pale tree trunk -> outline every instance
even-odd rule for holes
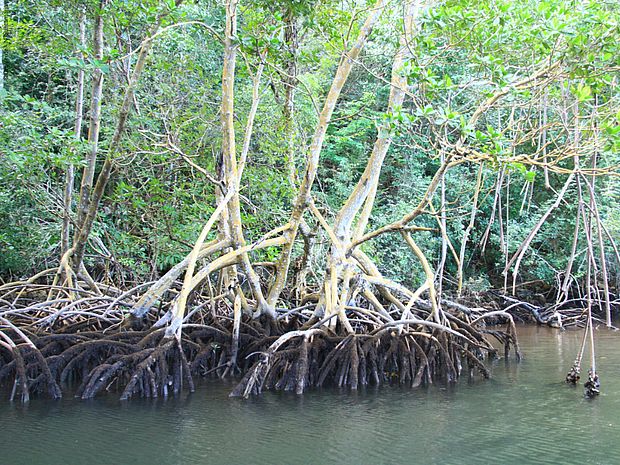
[[[149,36],[142,42],[135,65],[125,91],[114,133],[104,162],[91,195],[85,201],[88,207],[82,213],[82,218],[78,223],[79,231],[74,238],[73,246],[71,250],[73,266],[75,271],[79,270],[82,264],[87,242],[97,213],[98,207],[110,177],[115,159],[119,151],[127,120],[133,104],[135,90],[153,43],[153,39],[159,29],[163,16],[161,16],[149,32]],[[176,7],[180,4],[182,0],[176,0]],[[101,24],[101,39],[103,38]]]
[[[286,51],[286,65],[283,77],[284,91],[283,114],[283,130],[286,147],[285,156],[289,183],[295,195],[298,191],[298,180],[296,166],[297,136],[295,122],[295,97],[298,83],[297,74],[297,63],[299,43],[298,32],[299,22],[292,8],[287,8],[284,13],[284,40]],[[312,252],[315,241],[316,235],[302,218],[299,229],[304,242],[304,250],[295,276],[294,293],[298,295],[298,300],[302,299],[305,292],[307,275],[310,271],[312,259]],[[267,298],[268,304],[274,307],[279,296],[277,292],[270,292]]]
[[[462,291],[462,287],[464,270],[465,254],[469,237],[475,225],[475,220],[478,208],[478,200],[482,184],[482,178],[484,163],[480,163],[478,170],[474,195],[472,202],[472,207],[469,222],[463,234],[459,253],[458,272],[457,270],[458,282],[458,289],[457,291],[459,298]]]
[[[379,0],[368,16],[360,31],[356,41],[348,52],[343,53],[330,89],[327,96],[316,127],[307,156],[307,163],[300,187],[297,193],[289,223],[289,228],[286,234],[287,241],[278,260],[275,278],[270,289],[268,301],[276,303],[286,283],[293,248],[304,213],[311,202],[311,189],[316,177],[320,154],[330,120],[343,87],[347,80],[353,65],[359,56],[374,26],[379,18],[383,8],[384,0]]]
[[[568,259],[564,274],[564,279],[559,293],[557,299],[558,304],[568,299],[572,278],[572,268],[575,260],[578,245],[582,211],[584,208],[583,201],[583,197],[580,178],[576,177],[576,184],[578,196],[578,200],[575,218],[575,222],[571,252]],[[579,116],[579,109],[578,102],[574,101],[574,119],[573,142],[575,149],[575,153],[573,157],[574,169],[577,173],[580,169],[580,160],[579,155],[576,149],[578,146],[580,137]],[[563,100],[564,104],[561,115],[564,126],[568,128],[569,122],[567,104],[568,91],[569,87],[568,84],[563,92]]]
[[[605,321],[608,328],[612,328],[611,317],[611,310],[610,293],[608,281],[609,277],[607,267],[603,238],[602,221],[598,209],[596,198],[596,192],[595,185],[597,177],[593,174],[588,186],[590,197],[590,214],[594,215],[596,221],[597,231],[597,239],[604,295]],[[598,115],[598,95],[594,95],[594,104],[595,108],[593,112],[591,129],[595,143],[595,149],[591,159],[591,167],[594,174],[598,161],[598,147],[599,131],[598,124],[596,119]],[[594,283],[598,286],[596,278]]]
[[[229,244],[224,250],[224,253],[230,253],[232,245],[230,227],[230,214],[228,205],[225,206],[218,220],[217,231],[217,239],[220,242]],[[222,149],[215,157],[215,166],[216,176],[219,183],[215,188],[215,200],[218,205],[222,202],[225,196],[226,170],[224,164],[224,159]],[[225,270],[220,276],[220,294],[236,280],[237,273],[235,265]]]
[[[365,169],[356,186],[338,213],[334,224],[333,231],[337,241],[332,247],[327,266],[328,271],[324,283],[325,295],[330,297],[325,299],[325,314],[327,318],[336,312],[343,326],[350,329],[344,311],[350,297],[351,283],[355,268],[354,262],[345,256],[352,240],[352,227],[356,216],[366,201],[370,199],[360,221],[365,226],[372,208],[382,166],[386,155],[392,142],[392,128],[387,124],[382,124],[379,128],[377,138]],[[413,23],[421,6],[419,0],[407,4],[404,19],[404,29],[400,39],[399,48],[394,58],[392,69],[391,88],[388,102],[387,113],[392,114],[400,110],[404,101],[407,85],[407,79],[402,74],[402,69],[406,59],[410,56],[410,49],[408,43],[413,31]],[[329,325],[334,326],[335,322],[332,318]],[[356,233],[361,234],[363,230]]]
[[[440,220],[439,218],[441,233],[441,241],[440,258],[435,275],[435,279],[437,283],[437,295],[441,296],[442,292],[445,267],[447,257],[448,243],[447,231],[446,202],[446,184],[445,173],[442,177],[440,187]],[[442,150],[440,158],[440,163],[445,165],[445,155]]]
[[[237,182],[240,184],[246,163],[253,131],[254,122],[260,99],[260,85],[262,74],[264,69],[264,65],[261,61],[253,78],[252,101],[246,124],[243,145],[237,169]],[[229,254],[232,245],[230,227],[230,212],[226,204],[218,222],[218,240],[228,244],[225,248],[224,252]],[[221,184],[216,186],[215,193],[216,201],[219,205],[224,197],[224,191],[222,187],[226,184],[226,171],[224,165],[223,150],[217,156],[216,164],[217,178]],[[225,270],[220,276],[220,294],[224,289],[228,289],[237,277],[236,265],[232,265]],[[244,310],[247,310],[247,303],[245,299],[242,299]]]
[[[238,170],[234,123],[234,85],[237,48],[235,41],[237,26],[237,0],[229,0],[226,4],[226,31],[224,41],[224,60],[222,78],[222,99],[221,108],[222,140],[222,150],[224,177],[226,189],[233,192],[228,205],[230,232],[234,248],[238,250],[243,248],[246,244],[242,229],[240,209],[239,186],[240,181]],[[275,318],[275,309],[267,304],[260,286],[260,281],[251,264],[248,253],[244,251],[241,255],[241,265],[255,298],[259,314],[267,314],[270,318]]]
[[[229,190],[227,194],[222,200],[202,230],[188,258],[187,270],[185,274],[182,288],[178,298],[176,299],[172,313],[172,321],[165,333],[168,338],[174,336],[180,341],[181,336],[182,320],[185,313],[186,304],[190,293],[193,289],[191,285],[195,267],[197,261],[204,243],[209,232],[230,199],[234,195],[235,191]]]
[[[292,187],[296,188],[296,177],[295,154],[296,147],[295,140],[295,131],[293,115],[295,106],[294,102],[297,83],[297,62],[298,40],[298,24],[292,8],[289,8],[285,14],[284,40],[286,45],[288,55],[286,70],[286,74],[283,80],[285,88],[285,95],[283,112],[284,126],[284,134],[286,146],[286,160],[288,171],[289,181]]]
[[[543,153],[543,164],[544,175],[545,189],[551,189],[549,174],[549,170],[547,164],[547,133],[548,111],[547,104],[548,106],[548,90],[545,90],[543,101],[542,118],[542,123],[543,129],[541,133],[540,139],[540,143],[542,147]]]
[[[255,118],[260,100],[260,87],[261,79],[264,68],[264,64],[262,61],[265,57],[260,57],[261,61],[257,68],[256,72],[253,76],[252,101],[249,113],[247,118],[242,149],[238,166],[238,177],[240,182],[246,164],[251,142]]]
[[[94,179],[100,128],[103,81],[103,72],[99,69],[94,69],[92,77],[92,88],[88,137],[89,151],[86,157],[82,177],[73,242],[73,246],[69,248],[70,237],[69,233],[71,205],[73,195],[74,169],[71,165],[66,173],[63,200],[65,210],[63,220],[61,235],[61,244],[62,254],[58,271],[54,279],[54,285],[64,273],[70,287],[73,287],[72,280],[72,274],[76,275],[83,270],[82,258],[86,243],[77,248],[82,254],[77,261],[75,254],[77,240],[90,207],[90,196]],[[103,33],[104,23],[102,15],[106,0],[100,0],[99,4],[95,11],[93,31],[93,53],[95,59],[101,60],[103,56],[104,37]],[[81,89],[78,81],[78,93],[76,97],[76,114],[75,135],[79,137],[78,130],[81,134],[84,76],[81,70]],[[85,32],[82,28],[86,20],[81,15],[80,22],[80,41],[85,43]],[[84,277],[94,291],[98,292],[96,285],[92,281],[88,273],[83,272]],[[80,99],[80,90],[83,94]]]
[[[79,202],[77,212],[77,225],[80,229],[89,210],[91,193],[94,181],[95,171],[98,149],[101,116],[103,81],[104,76],[101,69],[97,68],[93,71],[89,130],[88,134],[89,152],[86,158],[82,176],[80,191]],[[105,4],[105,0],[101,0],[95,14],[94,23],[93,46],[93,54],[95,59],[101,61],[103,56],[104,38],[104,21],[102,15]],[[76,272],[81,261],[75,267]]]
[[[141,319],[174,283],[177,278],[187,269],[184,280],[189,284],[184,285],[188,294],[207,276],[212,272],[223,270],[220,276],[222,285],[219,293],[229,295],[236,285],[237,272],[236,268],[240,255],[255,247],[260,248],[258,244],[234,249],[230,230],[230,211],[229,202],[233,194],[238,194],[234,189],[229,189],[224,196],[224,187],[227,173],[224,167],[225,159],[221,150],[216,159],[216,170],[219,183],[216,184],[216,197],[219,213],[216,217],[218,221],[217,239],[201,247],[198,252],[194,251],[151,286],[134,306],[130,314]],[[240,182],[248,156],[255,118],[260,100],[260,84],[264,66],[261,61],[253,77],[252,102],[246,123],[243,145],[237,168],[237,182]],[[221,251],[222,256],[212,261],[194,275],[194,270],[189,270],[193,254],[196,260],[205,259]],[[169,313],[173,317],[173,323],[177,326],[185,311],[186,295],[184,303],[178,297],[175,302],[174,311]],[[249,306],[238,286],[237,290],[239,296],[244,310],[249,310]],[[280,245],[284,242],[279,238],[274,244]],[[198,243],[202,243],[206,238],[199,238]],[[273,246],[274,242],[265,242],[261,241]],[[274,234],[278,233],[277,229]]]
[[[74,167],[71,163],[67,168],[63,201],[64,205],[64,212],[61,235],[61,255],[63,255],[69,250],[70,244],[70,221],[74,179]],[[81,141],[81,130],[83,118],[84,82],[85,73],[83,69],[80,69],[77,77],[77,82],[75,108],[75,120],[74,133],[77,141]],[[80,44],[83,49],[86,45],[86,17],[83,7],[80,14],[79,26],[80,34]],[[82,58],[84,53],[79,53]]]

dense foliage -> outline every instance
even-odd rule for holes
[[[620,122],[617,85],[620,60],[617,4],[613,2],[447,0],[431,3],[424,11],[418,34],[409,45],[414,53],[402,71],[411,87],[403,107],[386,114],[391,62],[397,46],[402,4],[389,2],[340,98],[324,143],[314,195],[318,207],[331,222],[364,170],[380,124],[387,122],[395,138],[382,171],[370,229],[395,221],[418,204],[440,164],[440,154],[462,137],[479,156],[446,171],[444,203],[436,198],[432,207],[446,211],[446,235],[457,252],[469,221],[479,164],[483,162],[479,203],[465,258],[465,284],[474,290],[503,283],[502,269],[543,213],[554,201],[574,163],[563,150],[578,117],[583,139],[599,138],[596,146],[588,142],[581,155],[585,165],[596,149],[598,167],[617,174]],[[100,69],[104,76],[100,152],[107,151],[136,49],[162,10],[167,12],[137,89],[125,135],[90,238],[86,264],[96,278],[113,282],[139,282],[156,278],[188,254],[204,222],[215,209],[214,179],[221,142],[220,117],[223,9],[217,2],[130,1],[86,2],[8,1],[3,16],[5,28],[2,46],[5,71],[0,116],[0,276],[5,280],[28,276],[59,261],[64,173],[69,165],[76,166],[78,187],[87,143],[90,74]],[[297,174],[303,173],[305,150],[341,51],[359,32],[358,16],[374,3],[284,0],[242,4],[237,39],[243,57],[237,68],[235,129],[241,141],[252,100],[252,78],[261,60],[266,64],[259,88],[261,98],[241,189],[242,219],[249,243],[287,221],[295,190],[290,179],[290,162]],[[551,286],[567,265],[577,210],[576,188],[571,187],[534,239],[521,267],[520,281],[539,279]],[[385,234],[362,246],[386,275],[410,285],[419,284],[423,278],[417,261],[404,244]],[[620,185],[616,176],[599,176],[595,185],[600,216],[612,238],[620,236],[620,218],[617,207]],[[420,232],[416,239],[435,268],[440,263],[443,243],[437,216],[425,215],[416,224],[433,230]],[[509,86],[545,64],[561,63],[563,76],[537,88],[520,90]],[[86,71],[85,109],[80,141],[73,134],[77,71]],[[288,85],[287,65],[296,61],[293,131],[288,128],[282,105]],[[103,4],[104,54],[100,60],[94,56],[92,41],[93,16]],[[472,113],[495,91],[506,88],[508,95],[482,115],[473,128],[467,125]],[[329,245],[323,233],[313,256],[319,276]],[[541,150],[561,155],[548,170],[530,158]],[[458,268],[449,250],[445,260],[449,286],[454,288]],[[585,242],[579,242],[575,275],[585,275]],[[295,49],[284,33],[289,16],[297,25]],[[268,248],[254,254],[257,261],[274,261],[278,250]],[[611,274],[618,278],[612,245],[604,239]],[[80,46],[78,22],[83,10],[88,40]],[[296,159],[290,161],[289,143]],[[306,219],[318,229],[315,218]]]

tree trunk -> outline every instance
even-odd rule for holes
[[[343,87],[347,80],[353,65],[359,56],[374,26],[379,18],[383,8],[384,0],[379,0],[368,16],[360,31],[356,41],[349,51],[343,53],[319,118],[312,140],[307,157],[306,169],[298,192],[295,199],[287,233],[287,242],[283,249],[277,264],[275,278],[269,291],[269,302],[276,302],[286,283],[293,247],[304,213],[311,202],[311,189],[316,177],[320,154],[330,120]]]
[[[64,211],[61,235],[61,255],[64,255],[69,250],[70,244],[70,220],[72,208],[72,202],[74,178],[74,168],[73,164],[69,164],[65,177],[65,185],[63,201],[64,207]],[[77,80],[75,111],[75,121],[74,132],[77,142],[81,141],[81,136],[83,116],[84,79],[85,75],[84,70],[80,69],[78,73]],[[80,44],[83,49],[86,45],[86,16],[83,7],[80,16],[79,26],[80,34]],[[83,52],[79,55],[83,57]]]
[[[239,186],[239,177],[237,160],[234,121],[234,86],[237,46],[235,40],[237,25],[237,0],[229,0],[226,4],[226,31],[224,41],[224,60],[222,78],[222,101],[221,105],[222,147],[224,178],[226,189],[233,191],[229,203],[229,212],[230,230],[234,248],[238,250],[243,248],[246,244],[242,228],[240,209]],[[267,304],[260,285],[260,281],[251,264],[248,253],[244,252],[240,256],[242,268],[257,302],[257,306],[260,314],[267,313],[271,318],[275,318],[275,310]]]
[[[116,126],[105,160],[92,193],[86,202],[87,206],[86,210],[82,212],[82,220],[78,221],[79,233],[74,239],[72,250],[73,260],[73,267],[76,272],[82,264],[87,242],[97,213],[98,207],[110,177],[114,165],[114,161],[119,151],[127,120],[133,104],[134,95],[140,76],[153,43],[153,39],[159,29],[163,16],[159,16],[155,25],[151,29],[148,36],[141,44],[137,60],[125,91]],[[182,0],[176,0],[176,6],[180,4]],[[103,39],[101,31],[101,40]]]
[[[286,45],[288,55],[287,59],[286,74],[283,79],[285,90],[285,95],[283,112],[284,128],[284,134],[286,146],[286,159],[289,181],[294,189],[296,187],[295,144],[294,110],[295,108],[294,102],[297,83],[297,61],[298,39],[298,28],[297,19],[292,8],[288,8],[285,14],[284,40]]]
[[[351,259],[347,258],[346,254],[352,240],[351,233],[353,222],[356,216],[371,192],[373,193],[361,222],[365,224],[371,211],[382,165],[393,139],[392,134],[393,130],[387,122],[379,127],[377,138],[363,174],[347,200],[338,213],[334,224],[333,231],[338,243],[332,244],[331,252],[328,260],[327,273],[324,286],[326,294],[330,293],[333,298],[325,300],[332,306],[326,305],[325,313],[327,318],[337,312],[342,323],[347,326],[344,308],[350,299],[351,282],[354,272],[354,265]],[[407,4],[404,20],[404,27],[399,44],[399,49],[395,55],[392,67],[391,86],[387,109],[387,114],[394,114],[400,110],[404,101],[407,85],[406,77],[402,75],[402,69],[406,59],[410,56],[408,42],[411,38],[414,22],[419,10],[421,1],[414,1]],[[341,292],[336,292],[341,281]],[[358,230],[356,234],[360,234],[364,231]],[[330,323],[334,326],[333,318]]]
[[[91,194],[94,181],[96,163],[98,150],[101,116],[103,81],[104,76],[101,68],[97,68],[93,71],[92,78],[92,87],[89,130],[88,134],[89,152],[86,158],[82,176],[78,208],[77,227],[82,228],[90,206]],[[104,21],[102,15],[105,4],[105,0],[100,0],[98,8],[96,10],[94,21],[93,48],[93,53],[94,59],[101,61],[103,57],[104,37],[103,33],[104,25]],[[81,259],[73,268],[77,272]]]

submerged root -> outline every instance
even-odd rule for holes
[[[597,397],[600,393],[600,381],[598,375],[592,373],[592,371],[589,371],[588,376],[588,381],[584,385],[584,393],[586,397],[591,398]]]
[[[478,345],[470,347],[468,342],[459,341],[452,334],[438,330],[427,332],[408,330],[400,333],[396,330],[382,331],[376,334],[351,334],[343,337],[331,336],[320,328],[286,333],[274,342],[264,351],[253,353],[259,358],[232,392],[231,396],[247,397],[261,393],[264,389],[289,390],[300,394],[310,387],[320,387],[326,384],[342,387],[348,387],[354,390],[371,383],[378,385],[396,383],[416,387],[424,382],[431,383],[437,379],[453,383],[461,374],[462,358],[466,360],[471,368],[477,368],[484,378],[489,378],[489,372],[480,358],[471,351],[475,350],[481,356],[493,356],[494,352]]]
[[[15,398],[15,394],[19,385],[21,392],[21,398],[22,402],[28,402],[30,398],[30,393],[28,384],[28,377],[26,373],[26,367],[22,356],[18,348],[14,349],[13,354],[15,358],[16,368],[16,374],[10,398],[11,403]]]
[[[126,400],[137,395],[144,397],[156,398],[160,396],[166,397],[170,394],[179,394],[183,388],[184,379],[190,392],[195,390],[190,366],[181,343],[173,338],[164,340],[155,347],[140,348],[139,344],[134,352],[124,355],[115,354],[93,369],[84,379],[78,391],[78,395],[83,399],[93,398],[96,394],[116,381],[121,384],[128,378],[119,399]]]
[[[174,300],[161,301],[158,309],[141,314],[139,321],[125,313],[136,296],[131,292],[94,296],[90,292],[57,287],[54,300],[38,303],[35,292],[48,294],[49,287],[31,284],[5,287],[4,299],[11,298],[11,306],[1,311],[0,383],[12,384],[11,397],[28,401],[34,392],[60,398],[62,385],[77,386],[76,396],[88,400],[105,391],[118,392],[123,400],[138,396],[151,398],[168,396],[194,390],[194,376],[243,376],[230,395],[245,397],[270,389],[303,393],[312,388],[330,385],[356,390],[368,385],[396,384],[414,387],[435,382],[454,382],[462,375],[463,367],[486,378],[490,375],[483,361],[488,357],[495,357],[497,350],[486,341],[485,334],[493,336],[504,345],[506,356],[512,348],[518,358],[520,354],[512,317],[504,312],[453,314],[442,311],[443,319],[432,317],[431,308],[421,302],[407,311],[407,319],[394,319],[392,309],[400,311],[398,305],[375,301],[346,306],[336,326],[325,324],[328,320],[318,312],[316,303],[298,307],[293,310],[278,309],[278,318],[252,318],[250,313],[234,312],[229,301],[222,297],[216,300],[203,298],[181,323],[182,338],[165,338],[166,327],[152,328],[161,315],[170,313]],[[508,328],[487,328],[483,322],[508,321]],[[347,328],[342,321],[350,320]]]
[[[160,392],[165,397],[167,397],[169,385],[175,394],[180,391],[182,384],[182,375],[180,372],[181,365],[178,361],[178,354],[168,354],[175,351],[176,347],[174,340],[170,340],[153,349],[145,349],[146,355],[135,367],[128,383],[120,396],[120,400],[127,400],[137,393],[141,393],[147,397],[157,398]]]
[[[576,385],[580,378],[580,367],[576,362],[571,368],[567,374],[565,380],[565,382],[569,384]]]

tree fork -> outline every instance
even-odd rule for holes
[[[278,261],[275,278],[270,288],[268,298],[268,302],[276,302],[286,283],[293,247],[303,215],[311,199],[311,189],[316,177],[320,154],[330,120],[343,87],[347,80],[353,65],[359,56],[372,30],[380,16],[384,5],[384,0],[379,0],[370,12],[364,23],[354,44],[349,51],[342,54],[337,70],[320,115],[312,140],[308,154],[305,173],[295,200],[289,223],[291,227],[287,234],[287,242]]]

